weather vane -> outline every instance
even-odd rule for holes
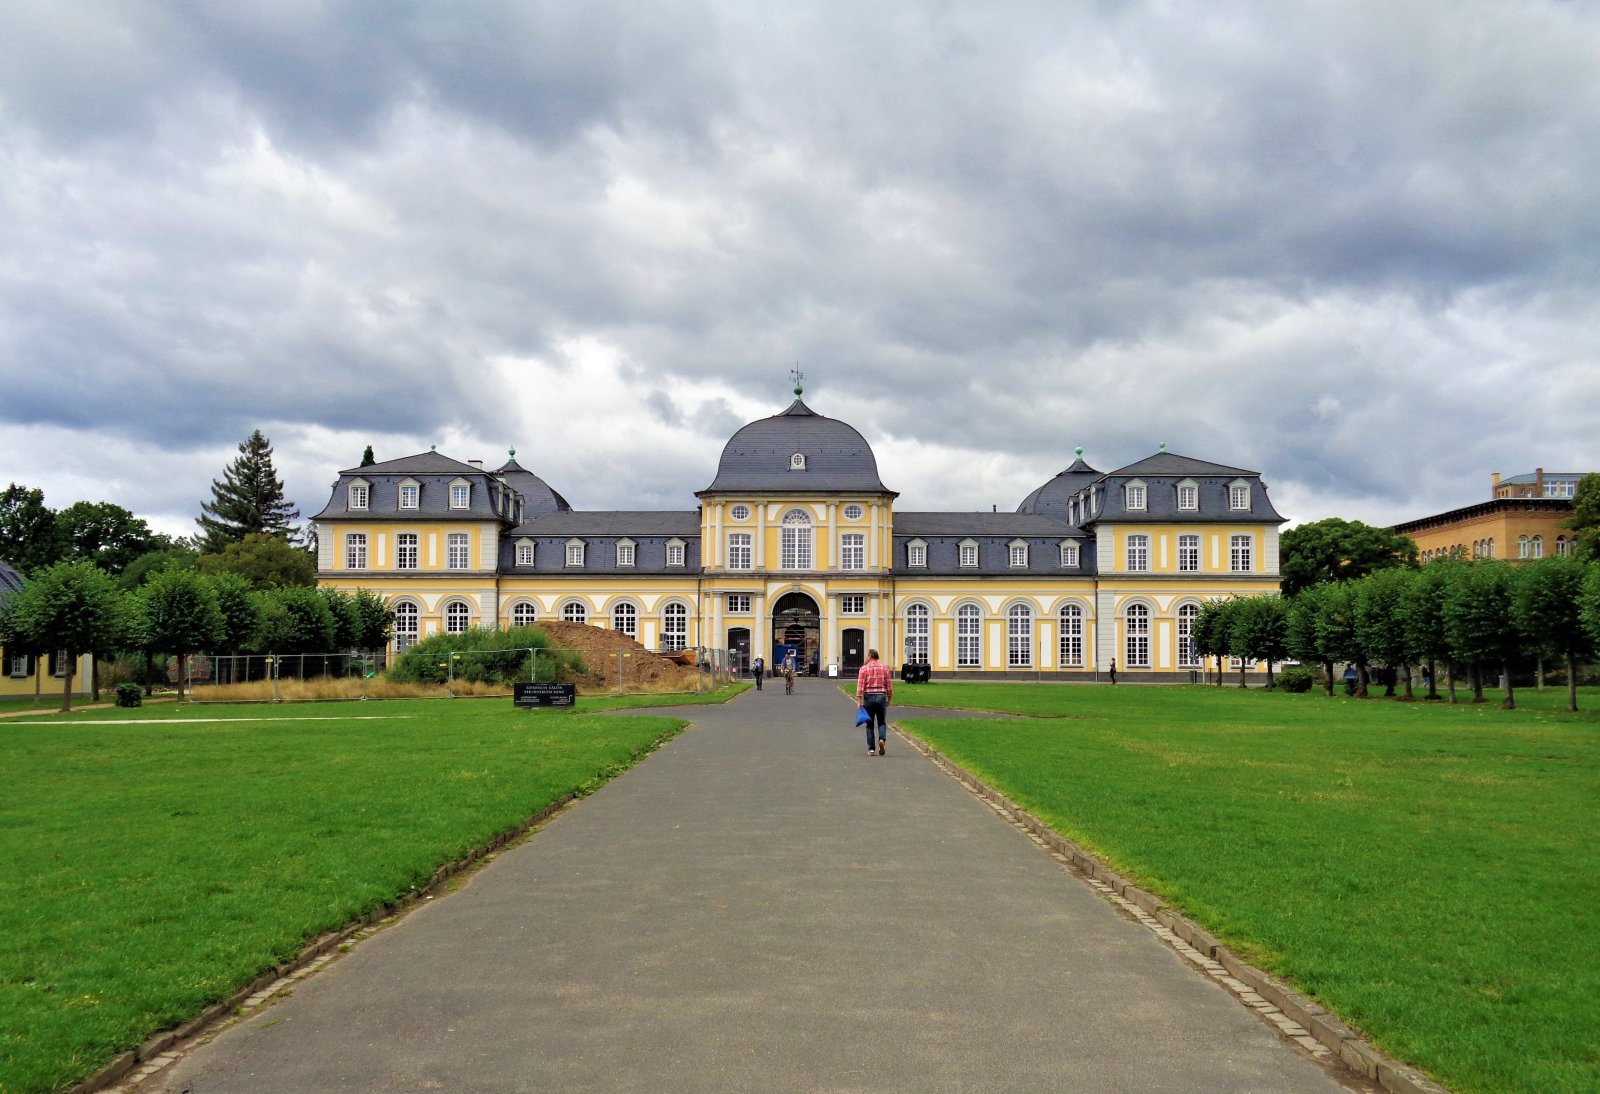
[[[794,393],[797,397],[803,394],[803,383],[805,379],[804,373],[800,371],[796,362],[796,366],[791,370],[791,374],[794,384]]]

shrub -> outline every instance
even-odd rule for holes
[[[142,694],[140,685],[136,683],[127,682],[116,684],[115,702],[118,707],[139,707],[142,703]]]
[[[585,671],[582,660],[571,651],[554,649],[545,631],[532,627],[515,627],[505,630],[489,627],[475,627],[459,634],[435,634],[413,646],[393,664],[386,675],[389,680],[404,683],[441,684],[452,678],[460,681],[504,684],[529,678],[528,649],[538,650],[535,664],[537,682],[555,682],[564,672],[581,673]]]
[[[1277,686],[1284,691],[1295,693],[1304,693],[1311,689],[1315,681],[1315,673],[1309,668],[1302,666],[1290,666],[1281,670],[1277,675]]]

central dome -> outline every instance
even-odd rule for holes
[[[700,493],[758,491],[810,492],[825,491],[848,491],[892,494],[880,481],[873,452],[863,436],[847,423],[816,414],[798,398],[782,413],[747,424],[735,433],[723,450],[713,484]]]

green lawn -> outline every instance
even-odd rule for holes
[[[590,788],[624,768],[683,724],[667,717],[599,718],[576,712],[522,712],[501,701],[385,702],[236,707],[175,705],[94,711],[34,726],[25,718],[0,720],[0,767],[7,779],[0,805],[0,896],[0,1093],[55,1090],[89,1074],[118,1052],[186,1019],[296,952],[306,941],[426,883],[438,866],[510,830],[568,791]],[[614,699],[581,700],[585,707],[624,705]],[[133,716],[140,724],[105,724]]]
[[[1363,1030],[1387,1052],[1423,1066],[1455,1091],[1600,1091],[1600,715],[1600,689],[1583,689],[1580,714],[1564,713],[1565,689],[1518,691],[1519,711],[1502,713],[1495,705],[1410,704],[1199,687],[1056,687],[938,684],[897,689],[899,702],[1050,716],[1046,718],[912,721],[911,731],[1211,930],[1243,955],[1293,983]]]

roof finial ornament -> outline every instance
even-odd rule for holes
[[[1158,450],[1161,452],[1165,452],[1166,448],[1166,442],[1163,441],[1159,443]]]
[[[1077,458],[1081,460],[1084,452],[1084,447],[1080,445],[1075,447],[1075,454]]]
[[[796,361],[796,365],[791,371],[791,376],[794,384],[793,391],[794,395],[798,398],[803,394],[803,383],[805,379],[804,373],[800,371]]]
[[[516,450],[514,446],[508,448],[508,456],[514,460],[516,454]]]
[[[430,444],[430,451],[437,451],[437,444]]]

